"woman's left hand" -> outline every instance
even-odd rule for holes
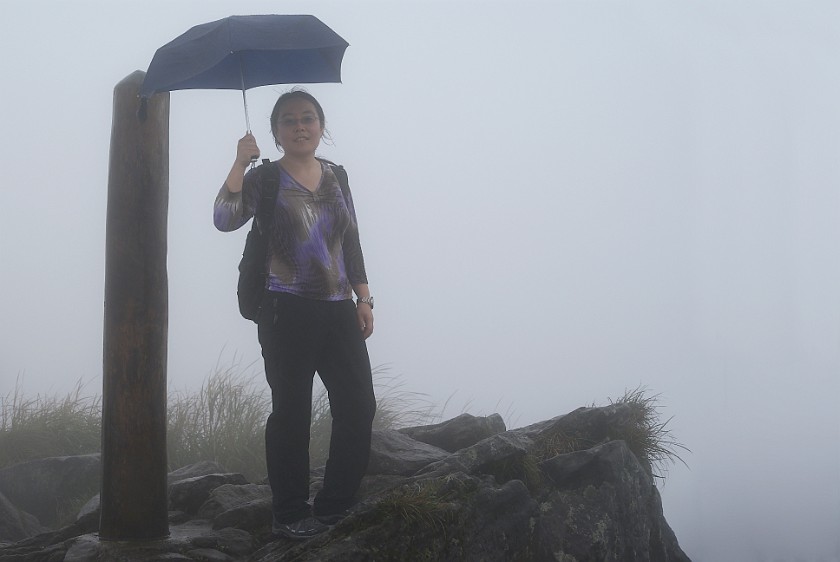
[[[360,303],[356,305],[357,318],[359,327],[362,332],[364,339],[367,339],[373,332],[373,325],[374,321],[372,309],[368,304]]]

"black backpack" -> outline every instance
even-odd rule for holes
[[[258,202],[251,228],[247,236],[244,250],[239,265],[239,274],[237,293],[240,313],[244,318],[257,322],[261,303],[265,292],[266,279],[268,274],[268,241],[270,236],[280,179],[279,167],[266,159],[258,169],[264,176],[262,181],[267,188]],[[348,178],[344,167],[328,161],[338,181],[346,201],[348,196]]]

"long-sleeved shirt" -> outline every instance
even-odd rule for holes
[[[231,193],[225,184],[220,190],[214,205],[214,224],[221,231],[232,231],[239,228],[255,215],[257,202],[262,198],[269,174],[265,174],[264,166],[278,166],[280,173],[280,181],[269,239],[267,289],[274,291],[286,292],[312,299],[336,301],[352,298],[352,285],[367,283],[367,279],[354,207],[349,189],[343,192],[336,176],[329,164],[321,160],[322,174],[320,183],[314,192],[299,184],[277,161],[258,167],[245,174],[242,192]]]

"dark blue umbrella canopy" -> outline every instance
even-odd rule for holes
[[[340,66],[348,43],[316,17],[309,15],[251,15],[247,16],[233,16],[194,27],[156,51],[140,90],[140,96],[147,97],[159,92],[184,89],[246,89],[259,86],[275,84],[341,82]]]

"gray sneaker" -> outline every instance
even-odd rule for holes
[[[272,526],[272,534],[278,535],[297,540],[302,540],[316,536],[329,530],[329,527],[313,517],[308,517],[291,523],[278,523],[274,522]]]

